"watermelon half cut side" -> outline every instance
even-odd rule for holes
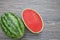
[[[40,14],[37,14],[39,13],[34,10],[29,8],[28,9],[24,9],[22,13],[22,19],[24,23],[28,29],[29,30],[33,33],[38,33],[42,31],[43,27],[43,22],[42,18]]]

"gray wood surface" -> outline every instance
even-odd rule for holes
[[[33,34],[29,31],[26,29],[26,31],[25,36],[21,39],[18,40],[60,40],[60,0],[0,0],[0,16],[5,12],[14,12],[15,13],[21,17],[22,10],[26,8],[30,8],[34,9],[40,13],[44,21],[44,28],[42,32],[37,35],[38,34]],[[0,40],[13,40],[9,38],[8,38],[1,30],[0,28]]]

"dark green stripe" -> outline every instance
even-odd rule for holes
[[[24,34],[24,25],[21,19],[17,18],[18,22],[19,22],[19,26],[21,26],[21,29]]]
[[[10,32],[11,36],[13,35],[16,36],[16,34],[11,31],[11,28],[10,30],[8,25],[6,25],[7,23],[6,24],[7,20],[6,22],[5,18],[1,18],[1,20],[3,24],[8,31],[6,32]],[[9,34],[9,36],[10,36],[10,35]]]
[[[17,27],[13,21],[10,17],[9,15],[11,14],[5,14],[6,17],[7,15],[8,21],[9,19],[16,28],[16,31],[17,29],[20,36],[22,34],[19,26]],[[20,32],[19,33],[19,31],[20,31]]]
[[[13,31],[15,31],[17,29],[14,30],[15,26],[12,21],[13,20],[11,20],[7,17],[5,15],[5,18],[7,22],[8,26],[12,28],[11,32],[12,31],[16,34],[17,37],[17,33]],[[11,22],[8,22],[9,21]],[[9,23],[10,24],[8,24],[8,23]],[[14,26],[14,27],[13,28],[13,26]]]
[[[2,28],[5,33],[6,34],[11,37],[11,32],[8,31],[10,31],[6,26],[3,21],[5,21],[3,19],[5,18],[1,18],[2,26]],[[6,30],[6,31],[5,32],[5,30]],[[7,32],[8,32],[8,33],[7,34]]]
[[[13,15],[18,21],[19,26],[21,26],[20,28],[22,29],[20,30],[24,29],[22,28],[21,24],[23,24],[22,20],[17,16],[12,13],[10,14]]]
[[[20,30],[21,28],[22,36],[24,32],[24,25],[20,18],[12,13],[10,14],[12,15],[17,19],[19,26]],[[23,32],[22,32],[22,31],[23,31]]]
[[[1,22],[2,28],[6,29],[6,31],[7,31],[6,27],[2,25],[4,24],[2,19],[4,19],[4,17],[1,17]],[[4,31],[5,31],[5,30],[4,29]]]
[[[20,21],[22,20],[19,21],[18,19],[21,19],[16,15],[13,14],[13,13],[9,13],[16,18],[18,22],[20,29],[22,30]]]
[[[20,28],[22,32],[22,36],[24,32],[24,26],[23,22],[20,17],[19,17],[11,13],[14,17],[15,16],[15,17],[18,21],[19,26],[22,26]]]
[[[15,28],[16,30],[16,26],[13,22],[9,17],[5,15],[5,19],[8,21],[6,22],[10,24],[9,25],[11,28],[13,25],[13,30]]]
[[[2,26],[0,26],[5,33],[7,33],[7,31],[5,27],[3,25],[2,20],[1,22],[2,18],[0,21],[0,25]]]

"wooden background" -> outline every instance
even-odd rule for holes
[[[44,28],[42,32],[37,35],[38,34],[33,34],[29,31],[26,29],[26,31],[25,36],[21,39],[18,40],[60,40],[60,0],[0,0],[0,16],[5,12],[13,12],[20,16],[21,17],[22,10],[26,8],[30,8],[34,9],[41,14],[42,17],[44,22]],[[13,40],[9,38],[1,31],[1,30],[0,28],[0,40]]]

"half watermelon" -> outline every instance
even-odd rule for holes
[[[42,31],[43,27],[43,21],[41,15],[37,14],[39,13],[34,10],[29,8],[24,10],[23,9],[22,15],[22,19],[24,23],[28,29],[29,30],[33,33],[38,33]]]

